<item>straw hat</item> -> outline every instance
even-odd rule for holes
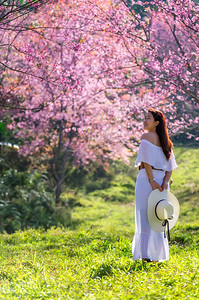
[[[151,192],[148,198],[148,221],[151,228],[153,230],[157,232],[164,232],[166,229],[166,224],[168,227],[168,231],[174,227],[178,219],[180,210],[179,203],[177,199],[170,191],[166,190],[162,192],[161,192],[157,189]]]

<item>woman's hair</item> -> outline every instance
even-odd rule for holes
[[[169,137],[167,128],[166,123],[165,117],[163,113],[161,111],[151,108],[147,110],[153,115],[155,121],[159,121],[159,123],[156,127],[156,131],[158,135],[162,149],[168,161],[169,157],[170,158],[173,145]]]

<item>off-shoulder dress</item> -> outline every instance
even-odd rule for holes
[[[148,222],[147,211],[148,197],[152,190],[151,184],[149,182],[147,174],[145,169],[141,169],[138,174],[136,182],[135,195],[135,234],[133,239],[132,248],[133,258],[134,260],[143,259],[149,259],[152,261],[163,261],[169,259],[169,247],[167,238],[164,237],[164,233],[160,232],[156,232],[151,229]],[[152,170],[154,178],[159,185],[161,185],[163,181],[165,175],[165,171],[171,171],[177,167],[173,151],[169,160],[167,160],[161,147],[157,146],[146,140],[142,138],[135,163],[135,167],[137,167],[143,162],[144,162],[159,170]]]

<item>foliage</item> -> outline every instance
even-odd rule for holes
[[[178,223],[171,231],[170,258],[168,262],[154,264],[132,260],[131,247],[134,229],[133,215],[134,207],[134,195],[131,203],[116,203],[104,201],[99,195],[94,197],[91,193],[81,196],[82,207],[76,206],[73,211],[73,220],[71,226],[66,229],[60,228],[52,228],[45,231],[43,229],[20,231],[10,235],[4,233],[0,235],[0,276],[1,280],[0,293],[0,298],[9,300],[22,299],[86,299],[94,300],[101,299],[129,299],[198,299],[199,295],[198,285],[199,277],[198,271],[199,265],[198,249],[199,245],[198,201],[198,153],[198,149],[181,147],[176,147],[175,151],[178,167],[173,174],[174,181],[171,190],[178,195],[181,206],[181,211]],[[121,170],[124,181],[126,177],[125,171],[121,165],[116,168],[117,173]],[[190,192],[195,189],[196,195]],[[129,170],[133,177],[133,171]]]
[[[5,127],[3,123],[1,121],[0,123],[0,138],[2,141],[2,137],[5,133]]]
[[[17,230],[32,227],[36,228],[41,227],[48,228],[51,226],[60,224],[65,225],[70,222],[70,210],[65,207],[60,208],[56,208],[53,200],[52,191],[49,191],[47,187],[47,178],[39,173],[35,172],[30,174],[26,171],[20,172],[14,169],[10,169],[1,174],[0,187],[0,230],[1,232],[5,231],[11,233]],[[59,213],[61,209],[63,213]]]
[[[109,170],[108,171],[103,168],[103,166],[98,166],[96,167],[92,167],[88,170],[86,175],[85,177],[84,184],[83,188],[86,188],[83,190],[87,193],[97,190],[101,190],[111,187],[111,178],[112,180],[115,174]]]

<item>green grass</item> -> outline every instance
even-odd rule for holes
[[[181,148],[174,149],[179,167],[174,172],[172,177],[174,181],[170,190],[177,196],[180,202],[181,210],[179,221],[171,232],[170,258],[168,262],[155,264],[132,260],[131,245],[134,229],[134,191],[136,171],[132,168],[118,168],[110,186],[102,190],[96,190],[86,194],[79,194],[78,196],[81,206],[75,206],[72,215],[72,225],[68,228],[52,228],[46,232],[42,229],[38,230],[31,229],[23,232],[17,232],[11,235],[5,234],[0,234],[0,299],[12,300],[19,299],[106,299],[199,299],[199,219],[199,207],[198,203],[199,189],[199,170],[198,165],[199,149]],[[122,198],[120,203],[120,194]]]

